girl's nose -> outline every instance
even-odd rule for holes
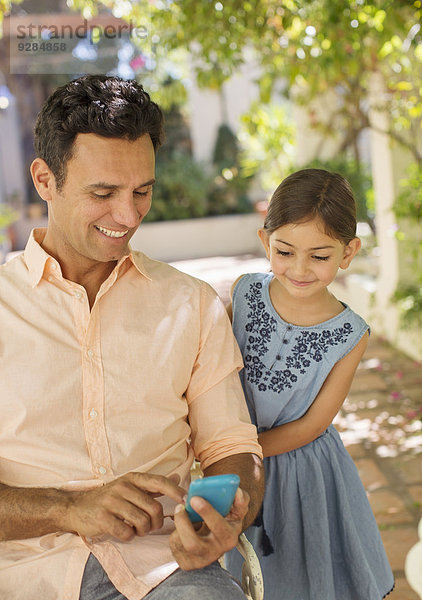
[[[293,273],[297,276],[302,276],[306,273],[308,268],[307,266],[307,262],[306,258],[298,257],[296,257],[293,264]]]

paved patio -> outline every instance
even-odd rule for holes
[[[368,494],[396,579],[396,588],[388,598],[392,600],[419,600],[406,581],[404,573],[404,562],[408,551],[417,541],[417,526],[422,513],[422,365],[396,350],[384,340],[376,336],[371,336],[369,346],[356,374],[350,393],[335,422],[346,446],[354,460]],[[251,256],[238,257],[217,257],[172,263],[178,268],[201,278],[212,284],[227,303],[232,282],[242,273],[268,270],[267,259]]]

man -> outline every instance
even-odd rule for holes
[[[151,206],[156,151],[162,138],[162,112],[138,83],[103,76],[85,76],[56,90],[42,108],[35,127],[36,158],[30,167],[35,187],[48,206],[48,229],[33,231],[24,253],[0,269],[0,597],[10,600],[101,600],[185,598],[244,598],[240,588],[215,561],[235,545],[240,532],[252,522],[262,498],[261,452],[247,414],[237,374],[241,362],[223,306],[209,286],[129,248],[129,241]],[[200,529],[192,527],[183,505],[194,455],[198,458],[206,475],[237,472],[242,480],[230,513],[225,519],[199,497],[191,505],[205,520]]]

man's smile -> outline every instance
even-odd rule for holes
[[[98,230],[105,235],[109,237],[116,238],[120,238],[124,236],[128,233],[129,230],[121,231],[110,230],[100,226],[95,226],[97,230]]]

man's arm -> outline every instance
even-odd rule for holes
[[[55,489],[20,488],[10,487],[0,483],[0,542],[15,539],[22,539],[41,536],[50,533],[61,530],[61,523],[72,499],[68,493]]]
[[[84,492],[71,492],[48,488],[16,488],[0,484],[0,541],[37,537],[58,531],[66,531],[93,538],[105,535],[110,535],[122,541],[128,541],[136,535],[142,536],[163,526],[163,516],[162,505],[155,498],[164,494],[177,502],[182,502],[185,491],[170,480],[161,476],[134,472],[125,475],[103,486]]]
[[[170,546],[173,554],[182,569],[189,570],[200,568],[208,565],[236,546],[240,533],[252,523],[261,505],[264,489],[264,479],[262,463],[259,457],[253,454],[244,453],[230,456],[214,463],[205,470],[205,476],[233,473],[238,474],[241,481],[240,488],[237,492],[232,509],[227,517],[223,517],[207,502],[201,498],[192,498],[191,504],[195,511],[205,520],[200,529],[195,529],[182,506],[176,508],[175,519],[176,531],[170,536]]]
[[[248,511],[243,520],[243,524],[242,531],[252,524],[261,506],[264,492],[264,475],[262,461],[255,454],[242,453],[222,459],[211,465],[205,470],[204,475],[209,476],[234,473],[239,475],[240,479],[240,488],[248,494],[249,500]]]

